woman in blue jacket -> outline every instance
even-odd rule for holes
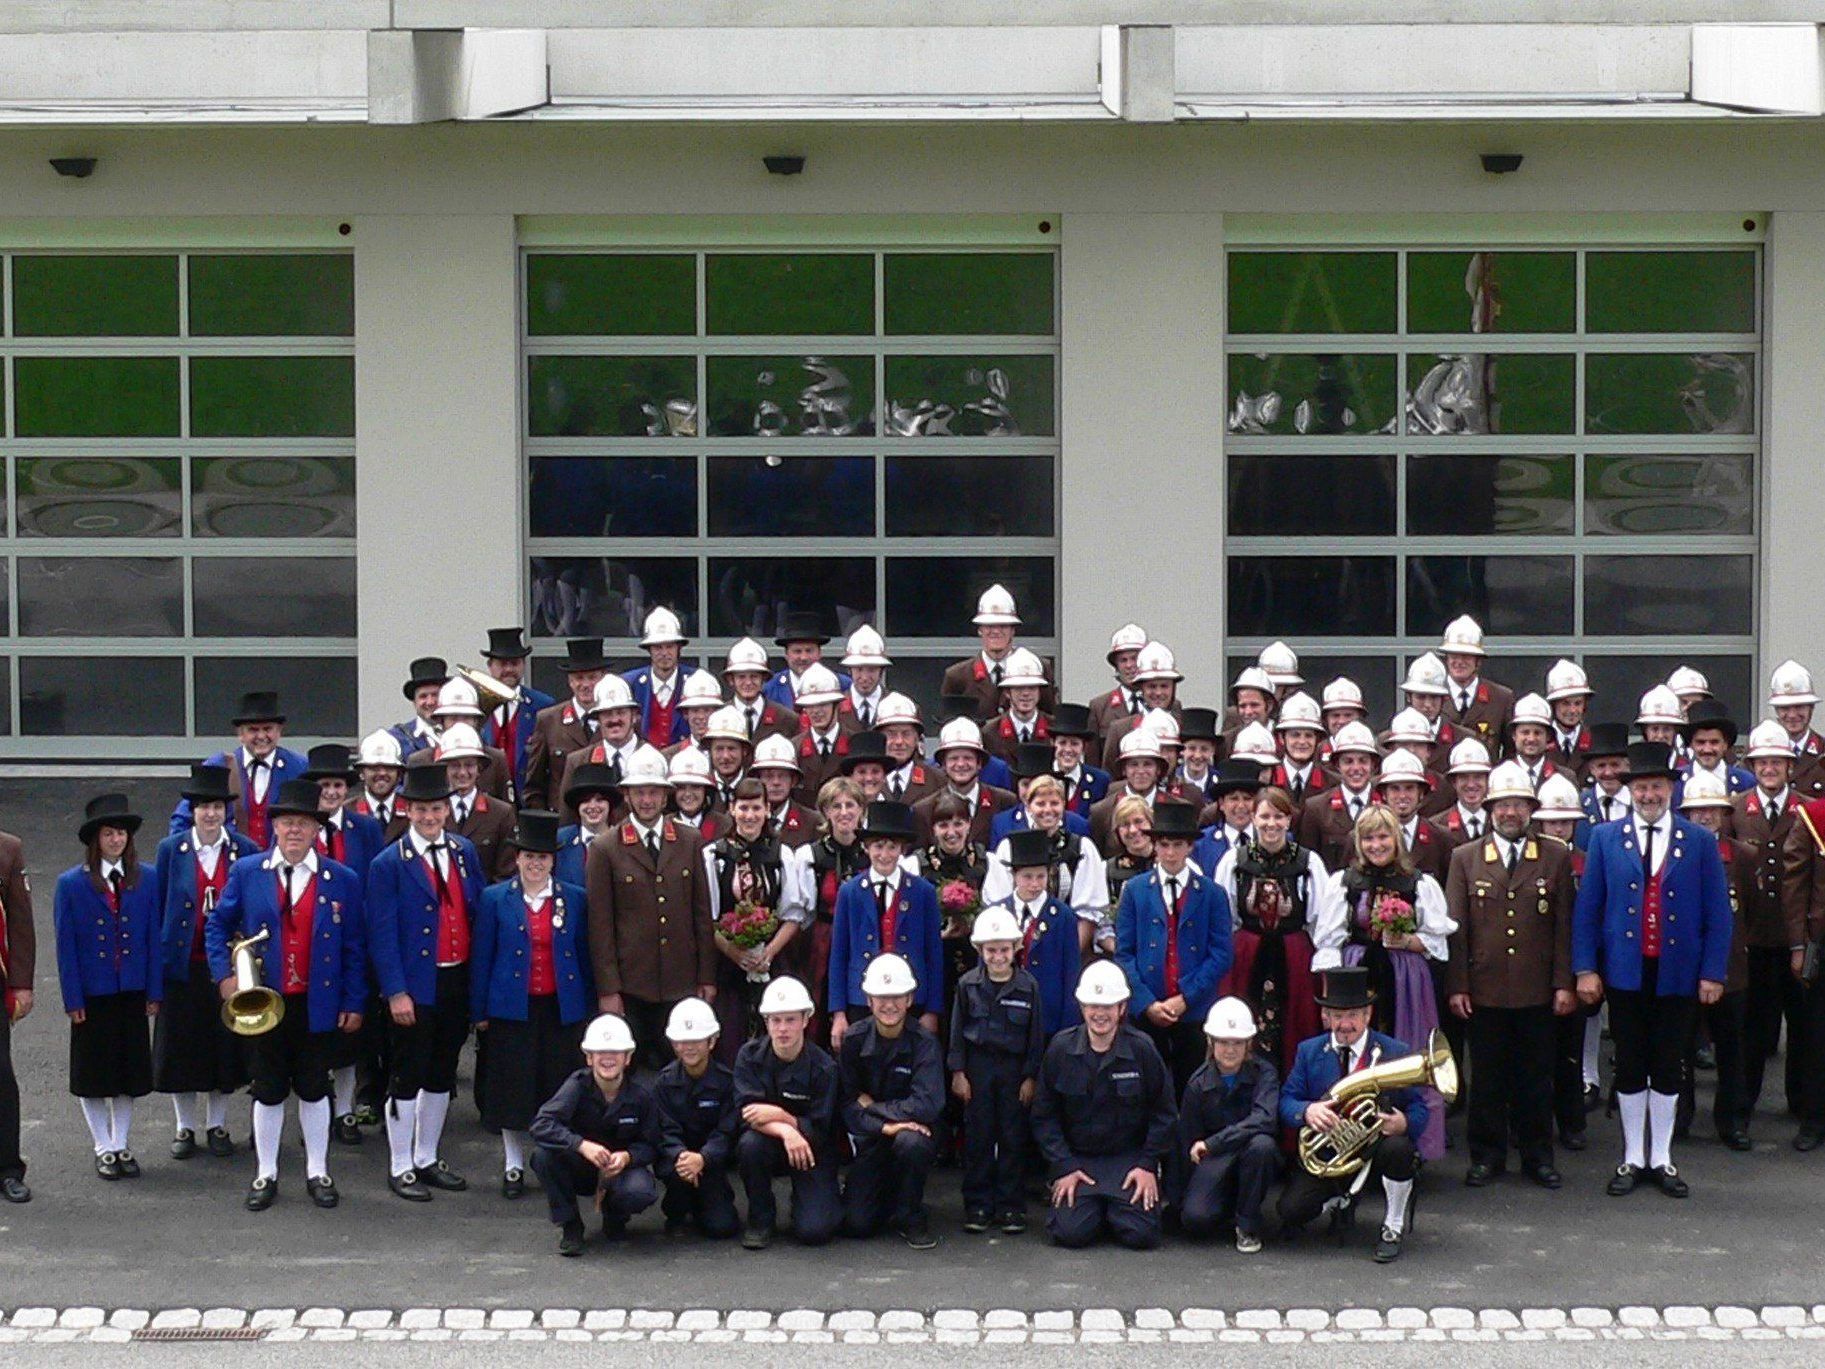
[[[93,1139],[97,1174],[109,1181],[141,1174],[128,1142],[133,1100],[152,1091],[152,1068],[147,1019],[156,1015],[164,991],[158,943],[160,919],[158,881],[137,859],[132,838],[142,823],[124,795],[113,793],[90,799],[78,834],[87,851],[84,862],[60,875],[55,891],[54,920],[59,976],[65,1010],[71,1022],[70,1089],[80,1102]]]
[[[484,1124],[501,1132],[504,1153],[503,1196],[516,1199],[524,1194],[530,1125],[538,1110],[574,1070],[582,1034],[596,1002],[587,943],[587,901],[583,887],[553,879],[554,856],[559,847],[557,814],[527,810],[520,813],[511,841],[516,848],[517,874],[484,890],[474,917],[471,948],[471,1014],[478,1032],[487,1032],[489,1059],[480,1090]]]

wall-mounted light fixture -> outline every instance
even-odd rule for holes
[[[767,171],[771,174],[785,176],[799,175],[803,172],[806,162],[805,156],[781,154],[764,156],[763,163]]]
[[[55,157],[50,159],[50,164],[59,176],[80,179],[89,177],[95,170],[98,161],[93,157]]]
[[[1518,171],[1523,161],[1523,155],[1516,153],[1485,153],[1480,155],[1480,161],[1484,172],[1494,175],[1503,175]]]

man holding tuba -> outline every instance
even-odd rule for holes
[[[1281,1124],[1301,1130],[1301,1167],[1295,1167],[1278,1203],[1283,1229],[1297,1232],[1328,1208],[1337,1231],[1346,1228],[1367,1177],[1379,1178],[1386,1197],[1386,1213],[1374,1254],[1377,1264],[1398,1259],[1407,1228],[1418,1162],[1414,1141],[1429,1119],[1422,1093],[1410,1084],[1425,1081],[1424,1060],[1403,1043],[1369,1028],[1374,997],[1366,968],[1338,967],[1323,972],[1316,997],[1326,1032],[1301,1043],[1279,1097]],[[1415,1067],[1393,1081],[1386,1067],[1398,1061]],[[1352,1097],[1351,1076],[1361,1076],[1360,1092]],[[1455,1085],[1440,1084],[1441,1092],[1455,1093]]]

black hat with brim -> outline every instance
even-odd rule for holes
[[[521,659],[530,656],[531,650],[523,629],[517,626],[488,629],[488,644],[482,651],[483,658],[504,660]]]
[[[1367,968],[1360,966],[1340,966],[1322,972],[1315,998],[1318,1006],[1339,1010],[1366,1008],[1373,1004],[1375,996]]]
[[[1088,707],[1080,704],[1060,703],[1053,711],[1049,729],[1053,737],[1070,737],[1093,739],[1099,735],[1091,721]]]
[[[1191,804],[1161,800],[1154,804],[1148,826],[1149,834],[1157,839],[1161,838],[1194,841],[1200,836],[1199,809]]]
[[[940,720],[946,722],[958,718],[966,718],[980,723],[983,711],[981,703],[975,695],[959,693],[945,693],[940,696],[938,713]]]
[[[1612,722],[1593,723],[1589,728],[1590,744],[1582,754],[1586,761],[1599,758],[1622,757],[1628,754],[1628,727],[1626,723]]]
[[[448,799],[452,791],[447,765],[441,761],[407,767],[398,795],[401,802],[431,802]]]
[[[1686,720],[1680,734],[1689,741],[1694,732],[1700,729],[1718,730],[1724,734],[1726,746],[1731,746],[1736,743],[1739,733],[1738,725],[1729,717],[1727,707],[1715,698],[1698,699],[1688,706]]]
[[[857,766],[870,763],[880,764],[885,768],[894,768],[886,749],[884,736],[878,731],[870,730],[855,734],[850,740],[848,753],[839,762],[839,773],[845,776],[852,775]]]
[[[92,798],[85,806],[84,820],[79,829],[79,839],[86,846],[101,828],[109,826],[122,828],[132,835],[141,826],[142,818],[131,811],[131,805],[126,795],[119,793],[105,793]]]
[[[787,612],[783,617],[778,634],[774,640],[776,645],[784,647],[793,642],[813,642],[821,646],[831,641],[831,634],[827,629],[823,615],[814,611]]]
[[[1232,758],[1227,758],[1216,766],[1214,786],[1215,797],[1220,798],[1231,793],[1256,793],[1262,788],[1260,764],[1254,762]]]
[[[1011,831],[1005,839],[1008,867],[1013,870],[1038,866],[1049,866],[1052,862],[1052,838],[1048,833],[1032,828],[1024,828]]]
[[[269,810],[270,817],[275,819],[282,816],[307,816],[320,823],[326,821],[328,815],[320,810],[320,795],[316,782],[306,777],[283,782]]]
[[[1181,713],[1180,730],[1181,741],[1196,740],[1216,741],[1220,734],[1219,719],[1216,710],[1205,708],[1184,708]]]
[[[522,852],[553,854],[558,850],[559,817],[555,813],[529,809],[518,812],[515,828],[508,840],[513,847]]]
[[[191,775],[186,787],[180,790],[181,797],[193,805],[215,802],[229,803],[234,799],[230,785],[230,773],[227,766],[198,763],[191,766]]]
[[[621,791],[620,766],[597,762],[580,765],[564,789],[563,796],[566,803],[575,806],[581,799],[596,795],[606,797],[612,802],[618,799]]]
[[[1625,781],[1653,778],[1677,779],[1677,774],[1673,761],[1673,752],[1671,747],[1661,743],[1638,741],[1629,744],[1626,753],[1626,763],[1623,777]]]
[[[1057,773],[1054,747],[1049,741],[1026,741],[1018,744],[1009,764],[1010,775],[1019,778],[1033,778]]]
[[[608,665],[602,638],[575,638],[567,640],[565,657],[560,663],[560,668],[568,673],[607,669]]]
[[[917,830],[913,810],[909,805],[889,800],[877,800],[868,807],[857,834],[860,839],[886,838],[900,841],[909,845],[916,840]]]
[[[334,780],[339,779],[353,782],[356,778],[350,748],[346,745],[335,743],[325,743],[311,748],[308,753],[308,766],[301,778],[312,781]]]
[[[408,671],[408,678],[403,687],[403,694],[409,700],[413,699],[419,689],[429,685],[443,686],[449,680],[448,662],[442,658],[426,657],[413,660]]]
[[[283,724],[286,720],[285,715],[279,710],[277,693],[271,690],[243,693],[237,715],[231,719],[232,726],[238,726],[269,722]]]

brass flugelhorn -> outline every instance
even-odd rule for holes
[[[1342,1178],[1353,1174],[1367,1162],[1369,1149],[1380,1139],[1382,1128],[1380,1094],[1421,1085],[1432,1086],[1448,1104],[1456,1098],[1460,1087],[1456,1063],[1441,1033],[1434,1029],[1423,1052],[1379,1063],[1343,1076],[1327,1090],[1324,1099],[1338,1113],[1338,1125],[1327,1133],[1305,1125],[1299,1132],[1299,1155],[1305,1170],[1319,1178]]]
[[[230,950],[235,970],[235,990],[222,1007],[222,1020],[233,1033],[244,1036],[258,1036],[269,1032],[279,1024],[285,1013],[284,999],[280,993],[261,984],[255,948],[270,938],[269,929],[263,928],[253,936],[231,941]]]
[[[513,702],[518,697],[517,690],[501,682],[485,671],[471,667],[458,665],[453,673],[469,682],[476,690],[487,712]]]

